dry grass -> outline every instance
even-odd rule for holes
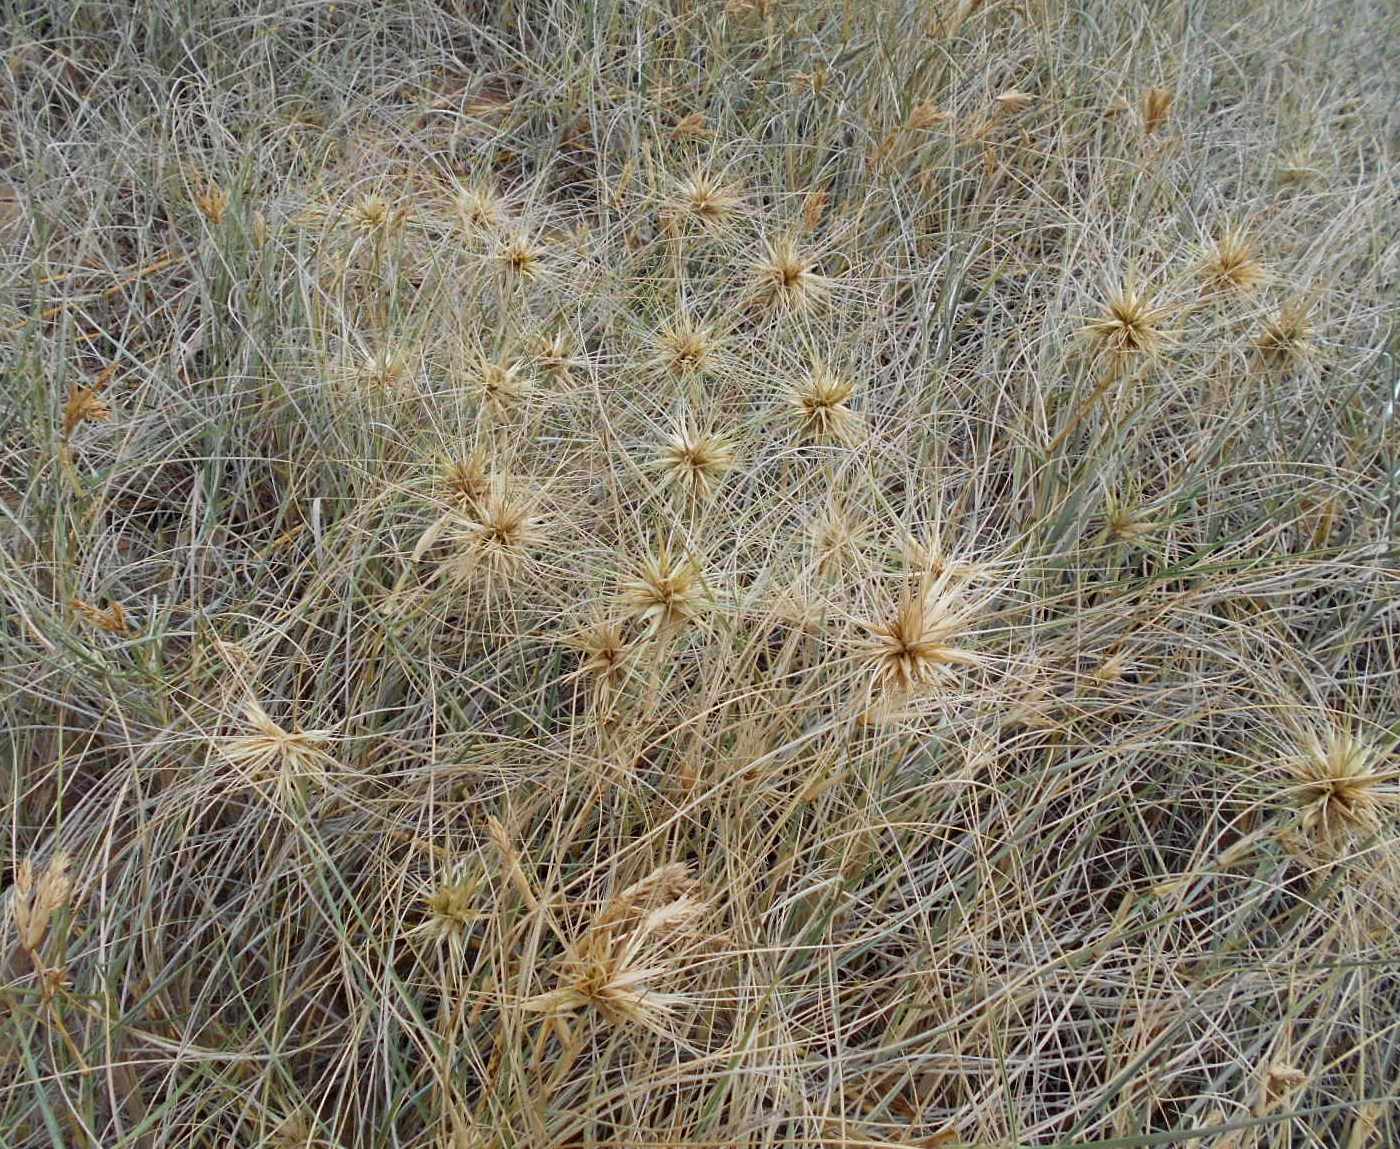
[[[1148,3],[981,0],[559,0],[97,5],[7,5],[0,82],[0,883],[0,1145],[30,1147],[504,1149],[663,1147],[1382,1149],[1400,1143],[1400,772],[1396,550],[1397,10],[1393,1]]]

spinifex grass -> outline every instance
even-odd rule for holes
[[[1399,1145],[1397,600],[1395,8],[1388,0],[1145,4],[1103,0],[517,0],[507,3],[61,5],[7,6],[0,71],[0,884],[0,1146],[459,1149],[1209,1145],[1216,1149]]]

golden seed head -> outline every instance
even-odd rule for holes
[[[680,316],[665,326],[657,337],[657,351],[652,361],[654,365],[668,370],[676,375],[688,375],[703,371],[717,342],[714,331],[707,326],[695,323],[685,316]]]
[[[480,882],[458,875],[450,880],[440,883],[424,899],[425,920],[420,928],[429,939],[455,947],[460,947],[476,923],[487,916],[475,907]]]
[[[463,458],[448,461],[442,475],[442,485],[449,497],[457,499],[473,508],[484,499],[490,490],[490,477],[484,456],[479,452],[474,452]]]
[[[628,675],[633,651],[623,635],[622,625],[613,620],[599,619],[574,638],[570,643],[582,655],[577,675],[591,680],[594,703],[601,709],[605,709],[614,691],[621,687]]]
[[[516,576],[543,539],[543,521],[538,515],[534,502],[510,492],[499,482],[483,500],[473,517],[460,519],[456,525],[454,554],[446,560],[445,567],[449,576],[458,582],[468,581],[479,575],[489,581],[508,580]]]
[[[473,380],[476,392],[482,403],[496,415],[504,415],[528,394],[529,388],[520,363],[512,360],[492,360],[482,356],[476,366]]]
[[[387,201],[383,197],[373,194],[367,194],[350,207],[348,214],[348,219],[354,229],[365,235],[383,234],[396,222],[395,215]]]
[[[495,190],[483,185],[458,188],[455,198],[455,207],[463,223],[470,229],[488,231],[496,229],[505,221],[507,214],[504,202]]]
[[[65,438],[84,422],[96,422],[109,420],[111,416],[111,407],[101,396],[101,386],[85,387],[78,384],[70,388],[65,404],[62,433]]]
[[[1294,300],[1282,305],[1274,316],[1264,321],[1263,328],[1255,341],[1255,346],[1265,359],[1279,365],[1306,358],[1312,351],[1311,336],[1312,332],[1308,302],[1301,300]]]
[[[697,429],[687,418],[676,422],[659,449],[653,464],[660,473],[663,485],[691,499],[701,500],[710,498],[719,484],[732,468],[735,460],[733,446],[726,438],[710,431]]]
[[[761,305],[777,311],[795,313],[806,311],[824,301],[830,294],[830,280],[814,271],[815,261],[801,255],[792,240],[784,238],[774,243],[766,243],[764,254],[754,265],[755,297]]]
[[[1149,87],[1144,92],[1142,98],[1142,114],[1144,133],[1149,136],[1153,135],[1168,121],[1175,96],[1170,89],[1163,87]]]
[[[508,275],[528,282],[537,278],[547,251],[543,245],[523,233],[516,233],[508,238],[499,246],[495,257],[498,263]]]
[[[1254,257],[1251,246],[1242,228],[1232,227],[1223,231],[1210,248],[1199,269],[1205,291],[1248,291],[1263,279],[1263,270]]]
[[[850,409],[849,401],[854,389],[853,381],[837,374],[824,364],[816,363],[788,392],[788,408],[796,418],[800,433],[807,438],[848,444],[856,438],[862,424],[861,416]]]
[[[804,199],[803,212],[803,225],[804,231],[809,232],[815,231],[819,226],[830,201],[830,193],[824,189],[817,189],[808,193]]]
[[[1081,328],[1081,333],[1088,337],[1100,356],[1119,364],[1135,358],[1150,359],[1160,351],[1166,339],[1161,325],[1168,312],[1129,283],[1109,292],[1104,300],[1101,313]]]
[[[939,109],[936,103],[932,101],[926,101],[915,105],[911,110],[906,122],[906,126],[909,130],[916,131],[928,130],[941,124],[950,119],[950,114]]]
[[[229,194],[216,183],[211,181],[193,196],[195,205],[204,217],[214,226],[222,222],[230,202]]]
[[[133,631],[125,610],[120,602],[113,600],[106,609],[101,609],[80,599],[73,599],[72,606],[82,618],[89,623],[108,633],[125,636]]]
[[[680,629],[697,616],[705,602],[706,592],[699,563],[691,556],[676,556],[668,544],[662,544],[655,553],[645,556],[634,566],[631,576],[622,580],[619,589],[621,603],[631,616],[657,634]]]
[[[870,668],[874,688],[903,693],[932,683],[956,666],[978,666],[982,661],[980,657],[951,641],[966,627],[965,607],[955,601],[945,587],[936,585],[934,590],[905,596],[892,616],[883,621],[862,624],[869,636],[858,652]]]
[[[681,118],[672,129],[671,134],[673,139],[703,139],[712,137],[714,133],[708,129],[706,117],[702,112],[692,112]]]
[[[1320,847],[1335,848],[1380,829],[1385,816],[1393,814],[1400,805],[1400,796],[1393,784],[1395,776],[1383,774],[1378,750],[1350,731],[1331,726],[1304,730],[1292,755],[1282,765],[1292,784],[1289,799],[1297,811],[1299,828]]]
[[[555,964],[556,988],[523,1001],[524,1011],[552,1016],[570,1016],[586,1011],[613,1025],[639,1024],[655,1030],[684,998],[681,994],[661,992],[658,984],[682,974],[688,949],[704,939],[697,928],[709,909],[683,863],[664,865],[609,900]]]
[[[734,191],[703,170],[697,170],[677,182],[670,204],[672,211],[682,217],[691,219],[705,227],[717,227],[732,218],[741,208],[742,200]]]
[[[54,856],[42,874],[36,879],[32,859],[26,858],[17,867],[11,900],[11,914],[21,948],[31,952],[36,951],[44,940],[54,915],[68,905],[74,883],[68,872],[70,857],[62,851]]]

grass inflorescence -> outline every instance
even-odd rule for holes
[[[1150,4],[1097,0],[690,0],[96,5],[38,1],[4,10],[0,78],[0,1145],[470,1149],[1143,1146],[1382,1148],[1400,1143],[1400,794],[1397,582],[1395,5],[1385,0]]]

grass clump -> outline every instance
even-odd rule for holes
[[[520,0],[510,3],[72,5],[38,1],[5,9],[0,87],[0,1143],[7,1147],[524,1149],[687,1146],[1382,1148],[1399,1143],[1400,707],[1395,565],[1396,15],[1393,3],[833,0]]]

